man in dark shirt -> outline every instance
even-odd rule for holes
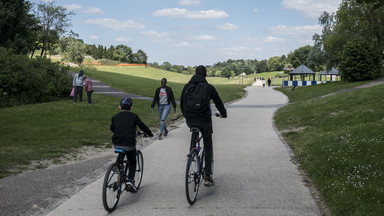
[[[191,79],[188,84],[184,86],[181,96],[180,104],[181,110],[183,114],[186,119],[186,122],[189,127],[198,127],[202,134],[204,143],[205,155],[205,175],[206,173],[204,184],[206,186],[213,186],[214,182],[212,176],[212,170],[211,168],[213,156],[212,135],[213,131],[212,124],[212,112],[210,108],[200,113],[192,112],[187,111],[185,102],[186,92],[188,85],[192,85],[196,84],[200,82],[206,83],[208,90],[208,95],[201,97],[208,97],[209,102],[212,99],[222,118],[227,118],[227,113],[225,107],[214,86],[210,85],[205,79],[206,75],[206,68],[201,65],[196,68],[196,73]],[[191,148],[193,147],[194,141],[197,137],[192,136],[191,141]]]

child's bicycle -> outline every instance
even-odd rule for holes
[[[104,181],[102,189],[102,197],[103,205],[106,211],[110,212],[114,211],[119,201],[120,197],[122,193],[125,189],[125,184],[128,180],[128,171],[129,163],[125,158],[121,163],[115,162],[109,166],[105,175]],[[142,152],[140,150],[136,150],[136,163],[135,181],[135,185],[137,189],[139,188],[142,180],[143,174],[144,163],[143,156]],[[139,137],[137,140],[137,144],[142,145],[142,137],[147,136],[146,134],[137,131],[137,136]],[[115,149],[115,153],[122,154],[126,155],[124,149]]]
[[[195,145],[190,151],[190,152],[187,156],[187,160],[185,180],[186,197],[189,204],[193,205],[196,200],[199,188],[205,177],[204,165],[205,159],[205,151],[203,147],[201,147],[200,143],[203,138],[198,127],[193,127],[189,130],[192,132],[192,138],[194,135],[197,137],[195,141]],[[220,117],[220,114],[217,113],[213,114],[217,117]],[[211,166],[212,172],[213,176],[213,160]]]

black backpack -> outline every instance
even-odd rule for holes
[[[185,91],[183,101],[184,106],[183,109],[188,113],[195,114],[202,113],[206,112],[209,108],[210,100],[210,96],[208,84],[205,82],[199,82],[197,83],[189,83]]]

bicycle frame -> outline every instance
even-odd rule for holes
[[[192,148],[191,151],[194,150],[196,150],[198,153],[198,176],[200,176],[202,175],[204,171],[203,169],[204,157],[204,152],[205,154],[204,148],[201,147],[200,143],[203,138],[204,137],[200,134],[200,130],[197,128],[191,128],[192,133],[197,133],[197,137],[195,141],[195,147]]]

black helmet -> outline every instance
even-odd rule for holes
[[[120,105],[121,109],[125,110],[129,110],[132,107],[133,103],[132,99],[129,97],[125,97],[121,99]]]

